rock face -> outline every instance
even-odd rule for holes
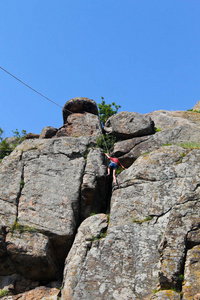
[[[106,168],[103,163],[105,157],[100,149],[93,149],[94,141],[89,138],[60,138],[55,139],[38,139],[25,141],[16,148],[9,157],[5,158],[0,166],[0,200],[1,204],[0,235],[0,275],[7,275],[18,273],[32,280],[48,281],[57,279],[61,277],[64,260],[72,244],[76,230],[82,219],[90,215],[93,210],[97,212],[105,211],[106,204],[106,190],[102,191],[103,187],[106,188],[105,177]],[[87,193],[89,201],[84,198]]]
[[[181,290],[181,275],[183,276],[185,261],[185,255],[190,251],[187,244],[187,234],[199,227],[199,216],[200,178],[199,174],[200,168],[200,150],[188,151],[180,147],[174,146],[167,146],[139,158],[132,166],[118,176],[119,187],[115,188],[112,195],[110,220],[106,237],[92,243],[92,247],[88,252],[84,262],[81,262],[78,268],[82,270],[77,284],[70,299],[149,299],[156,288]],[[180,299],[180,294],[165,290],[151,299]],[[200,245],[200,240],[196,236],[194,240]],[[68,275],[65,279],[68,283]],[[65,295],[65,287],[62,294]],[[194,288],[193,297],[196,292]],[[66,268],[68,264],[66,260]]]
[[[56,134],[58,130],[59,129],[49,126],[45,127],[44,127],[39,137],[40,139],[47,138],[51,138],[56,135]]]
[[[56,135],[57,137],[68,136],[74,137],[85,136],[98,136],[102,133],[101,128],[100,122],[98,116],[95,115],[90,113],[75,113],[70,115],[69,115],[65,124],[60,128],[59,129]]]
[[[106,122],[104,129],[106,133],[111,134],[115,136],[119,139],[126,139],[148,135],[154,133],[154,124],[150,117],[148,116],[142,115],[138,113],[125,112],[121,112],[109,118]]]
[[[98,116],[98,109],[96,104],[94,100],[88,98],[78,97],[76,98],[74,98],[66,102],[66,103],[63,108],[63,123],[65,124],[67,120],[69,115],[71,115],[71,113],[83,113],[87,112]]]
[[[92,100],[77,98],[70,102],[70,106],[66,105],[73,113],[66,116],[66,122],[53,137],[45,133],[43,137],[24,140],[9,156],[4,158],[0,165],[0,295],[9,292],[3,299],[39,299],[96,300],[131,300],[200,299],[200,144],[200,114],[194,111],[184,112],[157,111],[144,116],[133,113],[121,113],[113,117],[105,130],[123,140],[115,144],[113,151],[128,168],[117,176],[118,185],[112,184],[106,173],[106,160],[102,150],[96,146],[98,117]],[[193,146],[179,145],[184,142]]]
[[[98,109],[96,104],[93,99],[83,98],[73,98],[66,103],[63,108],[63,120],[64,124],[58,131],[56,137],[67,136],[75,137],[84,136],[93,136],[91,135],[97,136],[101,134],[102,130],[100,122],[98,116]]]
[[[113,154],[117,156],[120,160],[124,166],[128,167],[141,155],[159,148],[166,144],[177,144],[193,142],[198,143],[200,142],[199,129],[200,131],[200,114],[195,112],[177,112],[158,111],[147,114],[154,122],[156,127],[159,131],[152,135],[150,135],[124,140],[115,144]]]

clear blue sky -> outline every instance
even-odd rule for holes
[[[79,96],[94,99],[97,103],[101,103],[101,95],[105,98],[106,103],[114,102],[122,106],[121,111],[132,111],[144,114],[156,110],[164,109],[169,110],[186,110],[192,108],[200,98],[200,0],[71,0],[0,0],[0,66],[4,68],[38,91],[62,106],[70,99]],[[0,126],[4,131],[6,136],[10,136],[16,128],[20,130],[24,129],[28,132],[40,133],[43,127],[48,126],[59,128],[63,124],[62,115],[62,109],[42,98],[5,73],[0,69]]]

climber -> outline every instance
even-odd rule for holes
[[[118,167],[120,166],[124,169],[126,169],[120,162],[116,157],[110,157],[106,152],[105,154],[111,161],[108,167],[108,174],[106,175],[110,175],[110,171],[112,168],[113,172],[113,178],[116,185],[117,185],[116,172]]]

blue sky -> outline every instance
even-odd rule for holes
[[[75,0],[71,1],[65,0],[0,0],[0,66],[4,68],[38,91],[62,106],[70,99],[76,97],[88,97],[100,104],[102,95],[107,103],[114,102],[122,107],[119,111],[132,111],[144,114],[153,111],[162,109],[171,110],[186,110],[192,108],[200,99],[200,0]],[[43,127],[48,126],[59,128],[63,124],[61,108],[49,102],[24,86],[0,69],[0,127],[4,130],[5,136],[12,136],[12,130],[17,129],[35,133],[40,133]]]

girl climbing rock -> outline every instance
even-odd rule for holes
[[[111,161],[108,167],[108,174],[106,175],[110,175],[110,171],[112,168],[113,172],[113,176],[114,182],[117,186],[116,172],[118,167],[120,166],[124,169],[126,169],[120,162],[116,157],[110,157],[106,152],[105,154]]]

